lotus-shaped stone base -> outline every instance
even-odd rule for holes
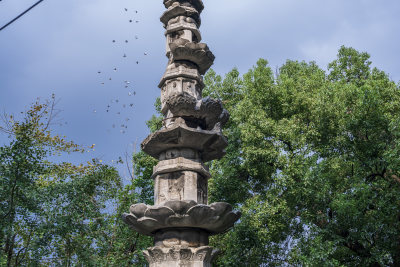
[[[234,224],[240,217],[242,213],[238,212],[232,211],[232,207],[229,203],[220,202],[207,205],[198,204],[194,201],[168,201],[162,206],[148,206],[144,204],[136,204],[131,206],[129,214],[124,214],[123,218],[125,222],[138,232],[145,235],[153,236],[158,230],[172,228],[191,228],[202,229],[210,233],[210,235],[222,233],[233,227]]]
[[[206,44],[202,43],[198,43],[190,42],[185,39],[179,39],[169,44],[170,50],[171,55],[172,53],[172,61],[189,61],[195,63],[199,68],[200,75],[204,75],[206,72],[212,65],[215,59],[215,57]]]

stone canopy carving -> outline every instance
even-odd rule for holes
[[[183,119],[180,119],[170,127],[159,131],[152,134],[142,142],[142,150],[157,159],[161,153],[170,149],[177,148],[189,148],[197,150],[200,152],[202,160],[205,162],[212,160],[221,158],[225,153],[225,149],[227,146],[227,140],[222,134],[221,130],[218,124],[210,131],[188,127]]]
[[[213,64],[215,57],[206,44],[200,43],[202,38],[199,28],[201,23],[200,14],[204,8],[202,0],[163,0],[166,10],[160,18],[165,27],[166,44],[167,68],[159,84],[161,91],[161,111],[164,116],[162,128],[148,136],[141,144],[142,151],[160,161],[153,169],[154,189],[154,205],[134,204],[130,207],[130,212],[123,215],[123,220],[136,232],[154,237],[154,246],[143,252],[151,267],[211,267],[218,250],[209,247],[209,237],[229,230],[240,217],[240,212],[233,211],[231,204],[220,202],[208,204],[208,181],[211,175],[205,162],[222,158],[228,143],[221,130],[229,118],[229,114],[220,101],[207,97],[203,98],[202,91],[205,86],[202,77]]]

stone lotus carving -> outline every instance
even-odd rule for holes
[[[160,20],[164,25],[165,29],[167,26],[169,21],[174,18],[180,16],[192,17],[200,28],[201,22],[199,11],[192,7],[181,5],[180,6],[179,2],[175,2],[169,7],[167,11],[164,12],[160,19]]]
[[[227,110],[223,108],[222,102],[208,97],[198,100],[194,97],[187,93],[183,92],[182,93],[176,94],[169,96],[166,101],[166,105],[175,117],[193,117],[203,119],[205,120],[206,128],[208,130],[212,130],[216,123],[220,122],[222,128],[229,119],[229,114]]]
[[[183,148],[190,148],[200,152],[202,160],[205,162],[223,157],[225,154],[225,148],[228,146],[226,138],[222,134],[219,122],[215,125],[213,130],[204,130],[188,127],[183,119],[178,118],[171,127],[165,128],[150,135],[142,142],[141,147],[143,151],[155,158],[158,159],[160,154],[168,149]]]
[[[208,205],[198,204],[194,201],[168,201],[162,206],[150,206],[143,204],[136,204],[131,206],[129,214],[124,214],[123,217],[125,222],[141,234],[153,236],[157,230],[169,228],[186,228],[184,227],[196,228],[205,230],[211,234],[218,234],[229,230],[240,217],[242,213],[238,212],[232,211],[232,207],[229,203],[219,202]]]
[[[204,4],[203,4],[202,0],[165,0],[163,1],[166,8],[168,8],[172,6],[173,4],[177,2],[181,4],[181,5],[188,4],[193,7],[197,9],[200,12],[202,12],[204,8]]]
[[[190,42],[185,39],[179,39],[169,44],[170,50],[171,55],[172,53],[172,61],[189,61],[195,63],[198,67],[199,73],[203,76],[206,72],[212,65],[215,59],[215,57],[206,44],[202,43],[198,43]]]
[[[166,262],[170,262],[174,265],[167,265],[170,266],[187,266],[185,265],[180,265],[179,262],[197,262],[206,263],[207,265],[200,264],[203,266],[212,266],[210,264],[219,253],[219,250],[214,249],[208,246],[203,246],[196,248],[187,248],[183,247],[169,248],[153,247],[148,249],[144,251],[144,255],[150,264]]]

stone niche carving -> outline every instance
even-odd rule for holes
[[[186,5],[194,8],[198,10],[200,14],[203,11],[204,7],[202,0],[164,0],[163,2],[166,8],[167,8],[171,7],[174,3],[178,3],[181,5]]]
[[[179,39],[184,39],[190,41],[188,42],[193,42],[197,43],[201,41],[201,35],[195,20],[189,17],[179,16],[170,20],[168,23],[167,29],[165,34],[167,42],[166,50],[166,54],[168,58],[170,54],[170,49],[169,44],[174,42]]]
[[[186,159],[192,160],[198,162],[200,162],[200,156],[198,152],[198,151],[188,148],[175,148],[162,152],[159,156],[159,160],[162,161],[174,159],[182,157]]]
[[[159,88],[163,88],[164,84],[165,86],[166,81],[178,78],[187,78],[189,79],[196,80],[198,84],[198,87],[201,88],[200,90],[205,87],[204,86],[203,79],[198,70],[196,65],[193,63],[186,61],[180,61],[176,62],[170,62],[159,84]],[[165,88],[166,92],[168,88]]]
[[[197,172],[193,171],[179,171],[161,174],[155,176],[155,205],[163,205],[164,203],[169,201],[192,200],[202,204],[207,204],[208,199],[207,192],[207,178]]]
[[[184,16],[193,18],[199,28],[201,24],[200,14],[199,11],[189,5],[180,4],[179,2],[174,2],[163,14],[160,19],[166,29],[170,20],[179,16]]]
[[[187,78],[174,78],[176,79],[167,80],[164,84],[161,89],[161,110],[163,114],[166,114],[167,110],[165,103],[172,95],[187,94],[197,100],[200,100],[202,96],[202,84],[197,81],[198,80]]]
[[[202,38],[199,30],[195,20],[193,18],[184,16],[179,16],[170,20],[168,23],[166,31],[166,34],[171,34],[178,31],[183,30],[187,30],[191,31],[193,35],[186,35],[184,36],[188,38],[181,37],[188,40],[192,42],[200,42]]]

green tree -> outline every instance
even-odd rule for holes
[[[218,266],[281,266],[286,264],[302,266],[400,266],[400,161],[399,157],[400,89],[384,72],[372,67],[368,54],[358,52],[351,48],[341,47],[337,59],[330,64],[327,72],[322,70],[314,63],[287,61],[275,75],[265,60],[259,60],[256,66],[241,78],[235,69],[223,79],[211,71],[206,78],[207,87],[204,94],[222,98],[232,117],[224,132],[230,141],[226,158],[212,163],[211,197],[213,201],[229,201],[244,212],[242,218],[233,231],[212,240],[214,245],[223,249],[223,255],[218,262]]]
[[[5,116],[2,131],[10,134],[11,143],[0,148],[0,248],[0,266],[70,266],[75,265],[94,266],[96,257],[99,253],[98,237],[105,233],[110,220],[111,215],[105,211],[107,202],[113,200],[122,186],[120,177],[114,168],[93,161],[77,166],[66,162],[56,163],[49,160],[62,153],[84,152],[84,148],[68,141],[63,137],[53,134],[49,127],[56,114],[54,95],[52,100],[44,103],[36,102],[27,112],[23,113],[24,117],[20,122],[12,116]]]

